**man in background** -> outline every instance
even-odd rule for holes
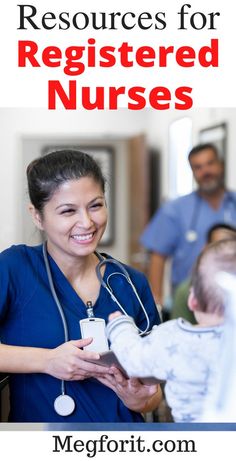
[[[149,278],[155,300],[159,304],[163,304],[163,288],[165,263],[170,257],[172,262],[171,271],[171,288],[173,293],[179,284],[189,276],[195,260],[206,243],[206,238],[209,228],[215,224],[221,222],[232,225],[236,225],[236,193],[226,189],[224,183],[224,167],[217,150],[213,144],[201,144],[194,147],[190,152],[188,158],[197,186],[197,190],[189,194],[167,202],[160,207],[154,215],[141,236],[140,242],[150,253]]]

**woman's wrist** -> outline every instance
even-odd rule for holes
[[[35,364],[35,368],[37,373],[44,373],[49,374],[49,366],[51,359],[53,349],[39,348],[35,354],[35,359],[34,357]]]
[[[13,346],[9,345],[1,344],[1,354],[0,367],[1,371],[9,373],[45,373],[47,368],[48,359],[50,351],[50,349],[46,349],[34,347]]]

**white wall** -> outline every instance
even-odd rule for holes
[[[193,145],[199,142],[198,138],[199,130],[207,127],[216,125],[223,122],[226,122],[228,126],[227,153],[226,170],[226,183],[228,187],[235,189],[236,187],[236,177],[235,173],[236,167],[236,158],[235,154],[236,146],[236,109],[212,108],[204,109],[194,109],[187,111],[176,111],[172,110],[161,113],[153,111],[149,120],[148,135],[149,143],[153,146],[159,147],[162,153],[162,171],[161,175],[162,181],[161,188],[163,197],[168,196],[168,146],[169,124],[173,121],[181,117],[190,116],[193,122]]]
[[[0,186],[1,195],[0,206],[1,223],[0,244],[0,250],[14,243],[20,243],[24,237],[22,222],[22,193],[23,189],[22,174],[24,164],[23,153],[24,141],[28,139],[62,139],[66,137],[72,139],[102,140],[117,142],[119,146],[119,152],[117,166],[117,173],[119,180],[119,186],[116,192],[117,201],[115,205],[119,218],[118,222],[128,219],[125,196],[127,182],[126,178],[127,170],[125,166],[125,151],[123,141],[127,138],[136,134],[145,133],[149,145],[159,149],[162,155],[161,172],[161,187],[162,195],[167,195],[168,187],[168,128],[171,121],[182,116],[191,115],[193,122],[193,143],[198,142],[198,135],[199,129],[223,122],[228,122],[228,155],[226,173],[227,185],[232,188],[236,187],[235,175],[236,165],[236,158],[234,154],[236,143],[236,109],[217,109],[197,109],[186,112],[172,111],[156,111],[147,109],[142,111],[133,112],[123,109],[116,111],[98,111],[94,112],[80,111],[49,111],[42,109],[0,109],[0,141],[1,153]],[[119,232],[120,242],[124,241],[123,249],[119,248],[119,257],[125,256],[127,242],[126,236]],[[35,144],[35,153],[32,149],[32,158],[39,155]]]
[[[133,113],[122,110],[111,112],[93,112],[89,113],[85,111],[67,112],[63,111],[51,112],[41,109],[0,109],[1,126],[0,131],[1,160],[0,177],[0,188],[1,194],[0,209],[1,217],[0,250],[5,248],[12,244],[24,242],[31,244],[37,243],[39,239],[22,207],[22,203],[27,207],[27,198],[25,178],[25,167],[32,159],[40,155],[40,148],[48,142],[62,143],[66,140],[76,143],[87,142],[88,144],[101,142],[112,143],[116,149],[116,175],[118,179],[115,183],[115,189],[116,235],[116,245],[111,248],[106,248],[107,253],[111,251],[115,257],[126,260],[128,240],[127,229],[129,214],[127,199],[128,181],[127,157],[125,139],[145,131],[148,123],[149,111]]]

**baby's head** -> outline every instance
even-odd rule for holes
[[[214,315],[222,318],[224,314],[224,293],[217,283],[216,278],[216,274],[221,271],[227,272],[236,276],[236,239],[232,238],[218,241],[206,246],[199,256],[193,270],[191,284],[191,290],[189,298],[189,308],[195,313],[196,319],[199,312],[200,313]]]
[[[210,228],[207,233],[207,244],[209,244],[220,240],[236,238],[236,230],[235,226],[222,222],[219,222],[210,227]]]

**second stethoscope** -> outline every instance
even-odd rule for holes
[[[96,274],[99,281],[109,294],[114,302],[118,305],[121,311],[126,315],[128,315],[127,313],[115,295],[111,287],[110,282],[111,277],[118,276],[122,276],[127,282],[129,284],[143,311],[146,319],[147,324],[145,330],[141,330],[137,327],[140,335],[144,335],[148,332],[150,325],[149,317],[145,308],[132,281],[128,272],[120,262],[112,258],[106,258],[97,252],[94,252],[100,261],[96,267]],[[43,243],[43,256],[48,279],[51,293],[56,305],[62,321],[64,333],[64,338],[65,342],[69,342],[68,326],[63,309],[56,292],[48,259],[47,248],[46,242]],[[65,382],[62,378],[61,383],[61,394],[54,400],[54,408],[57,414],[61,416],[68,416],[73,413],[75,406],[75,402],[73,398],[66,394],[65,386]],[[105,264],[111,264],[116,265],[119,269],[119,271],[112,272],[107,278],[107,282],[105,282],[102,276],[101,269]]]
[[[186,232],[185,234],[185,238],[187,242],[192,243],[196,242],[198,238],[197,227],[197,225],[201,209],[202,201],[201,197],[196,193],[195,197],[196,201],[194,205],[193,210],[192,216],[189,228]],[[226,199],[228,203],[228,205],[230,205],[236,209],[236,198],[231,192],[227,191],[226,192],[227,196]],[[224,213],[224,222],[228,222],[231,221],[231,212],[229,206],[228,208]]]

